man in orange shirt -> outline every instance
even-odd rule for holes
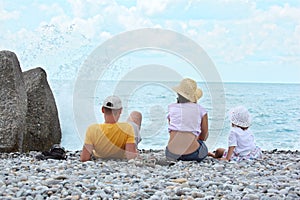
[[[142,117],[141,113],[135,111],[131,113],[128,119],[130,123],[124,122],[118,122],[122,111],[122,103],[119,97],[115,96],[110,96],[105,99],[102,108],[102,113],[104,114],[104,118],[105,122],[102,124],[94,124],[88,127],[86,133],[84,145],[81,153],[80,160],[83,162],[90,160],[92,154],[95,158],[114,158],[121,159],[125,158],[129,159],[133,159],[138,156],[137,147],[136,138],[138,138],[137,143],[140,139],[139,133],[133,131],[135,130],[139,132],[141,123]]]

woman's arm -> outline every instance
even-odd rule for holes
[[[198,137],[198,140],[206,141],[206,140],[208,137],[208,117],[206,113],[202,118],[201,123],[201,133]]]

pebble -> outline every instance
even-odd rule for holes
[[[207,158],[201,162],[170,162],[165,159],[163,150],[143,150],[139,158],[130,161],[122,160],[94,160],[83,163],[79,161],[80,151],[69,152],[67,161],[55,160],[36,160],[35,156],[40,152],[30,152],[26,154],[14,153],[0,153],[0,199],[117,199],[197,199],[234,199],[238,197],[245,200],[268,199],[300,199],[300,151],[290,152],[288,157],[286,151],[264,151],[264,158],[256,161],[228,162]]]
[[[187,182],[187,179],[185,178],[179,178],[171,180],[172,182],[179,183],[183,183]]]

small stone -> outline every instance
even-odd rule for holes
[[[35,199],[31,196],[28,196],[27,195],[26,200],[33,200]]]
[[[184,190],[179,189],[179,190],[176,191],[176,195],[179,196],[185,195],[185,194]]]
[[[213,168],[219,171],[222,171],[224,169],[224,165],[218,164],[217,164],[213,166]]]
[[[20,190],[16,193],[16,197],[18,198],[22,196],[23,192],[24,191]]]
[[[297,167],[296,163],[291,163],[287,164],[284,168],[286,170],[295,170]]]
[[[114,193],[113,195],[113,199],[120,199],[120,197],[121,197],[119,193]]]
[[[205,195],[199,192],[195,191],[192,192],[192,197],[195,198],[204,198],[205,196]]]
[[[275,189],[270,188],[272,189],[268,189],[267,192],[268,193],[272,193],[276,194],[277,193],[278,195],[279,191]]]
[[[45,198],[40,194],[38,194],[35,196],[35,200],[43,200]]]
[[[255,194],[247,194],[241,199],[244,200],[258,200],[259,198],[260,197]]]
[[[187,179],[185,178],[179,178],[171,180],[172,182],[179,183],[183,183],[187,182]]]
[[[28,176],[24,175],[23,174],[20,178],[20,181],[27,181],[28,180]]]

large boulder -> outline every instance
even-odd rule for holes
[[[25,126],[26,121],[27,101],[27,97],[21,70],[17,56],[13,52],[7,51],[0,51],[0,152],[7,152],[22,151],[23,136],[26,131]]]
[[[23,151],[29,151],[33,150],[38,151],[45,151],[50,149],[53,144],[60,143],[61,139],[61,130],[59,122],[58,113],[53,94],[47,81],[47,76],[45,71],[41,68],[36,68],[28,71],[23,72],[23,76],[28,99],[28,108],[26,118],[26,129],[27,131],[24,136],[23,143]]]

